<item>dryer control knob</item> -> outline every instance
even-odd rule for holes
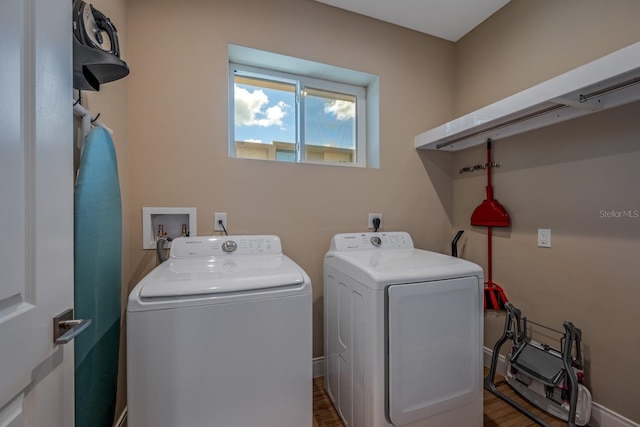
[[[377,247],[381,246],[382,242],[380,237],[376,236],[372,236],[370,240],[372,245]]]
[[[229,240],[230,241],[225,241],[222,245],[222,250],[226,253],[230,253],[234,252],[237,248],[237,246],[236,242]]]

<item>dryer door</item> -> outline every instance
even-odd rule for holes
[[[480,297],[481,285],[477,277],[459,278],[411,284],[395,285],[388,288],[387,311],[388,361],[387,365],[388,383],[387,414],[393,424],[399,426],[425,419],[461,406],[475,399],[482,390],[482,360],[483,320],[482,301]]]

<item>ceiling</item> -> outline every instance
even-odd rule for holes
[[[451,41],[457,41],[474,28],[510,1],[511,0],[316,0],[316,1],[405,27]]]

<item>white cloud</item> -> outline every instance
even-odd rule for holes
[[[333,114],[337,120],[342,121],[349,120],[355,118],[356,111],[354,102],[339,100],[335,100],[325,104],[324,111],[327,114]]]
[[[259,89],[252,92],[246,89],[235,85],[234,91],[235,95],[235,121],[236,125],[270,127],[268,126],[283,126],[282,120],[287,114],[286,110],[290,108],[287,104],[281,101],[276,105],[267,108],[269,101],[267,96],[263,91]]]

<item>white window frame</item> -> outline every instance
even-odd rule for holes
[[[308,163],[357,167],[379,167],[377,116],[379,108],[368,108],[371,101],[369,87],[374,86],[376,93],[373,98],[377,101],[377,76],[303,60],[243,47],[229,45],[229,142],[229,157],[236,157],[235,147],[234,86],[234,78],[237,72],[242,75],[252,77],[271,78],[276,81],[297,82],[296,123],[298,127],[296,134],[296,160],[300,163]],[[304,129],[301,125],[304,121],[304,96],[300,96],[301,92],[306,86],[317,89],[353,95],[356,99],[356,160],[352,163],[316,162],[304,159],[305,147]],[[328,79],[335,77],[345,81],[341,82]],[[299,74],[290,70],[302,70],[305,74]],[[376,113],[376,117],[372,117],[372,112]],[[237,58],[241,61],[232,61]]]

